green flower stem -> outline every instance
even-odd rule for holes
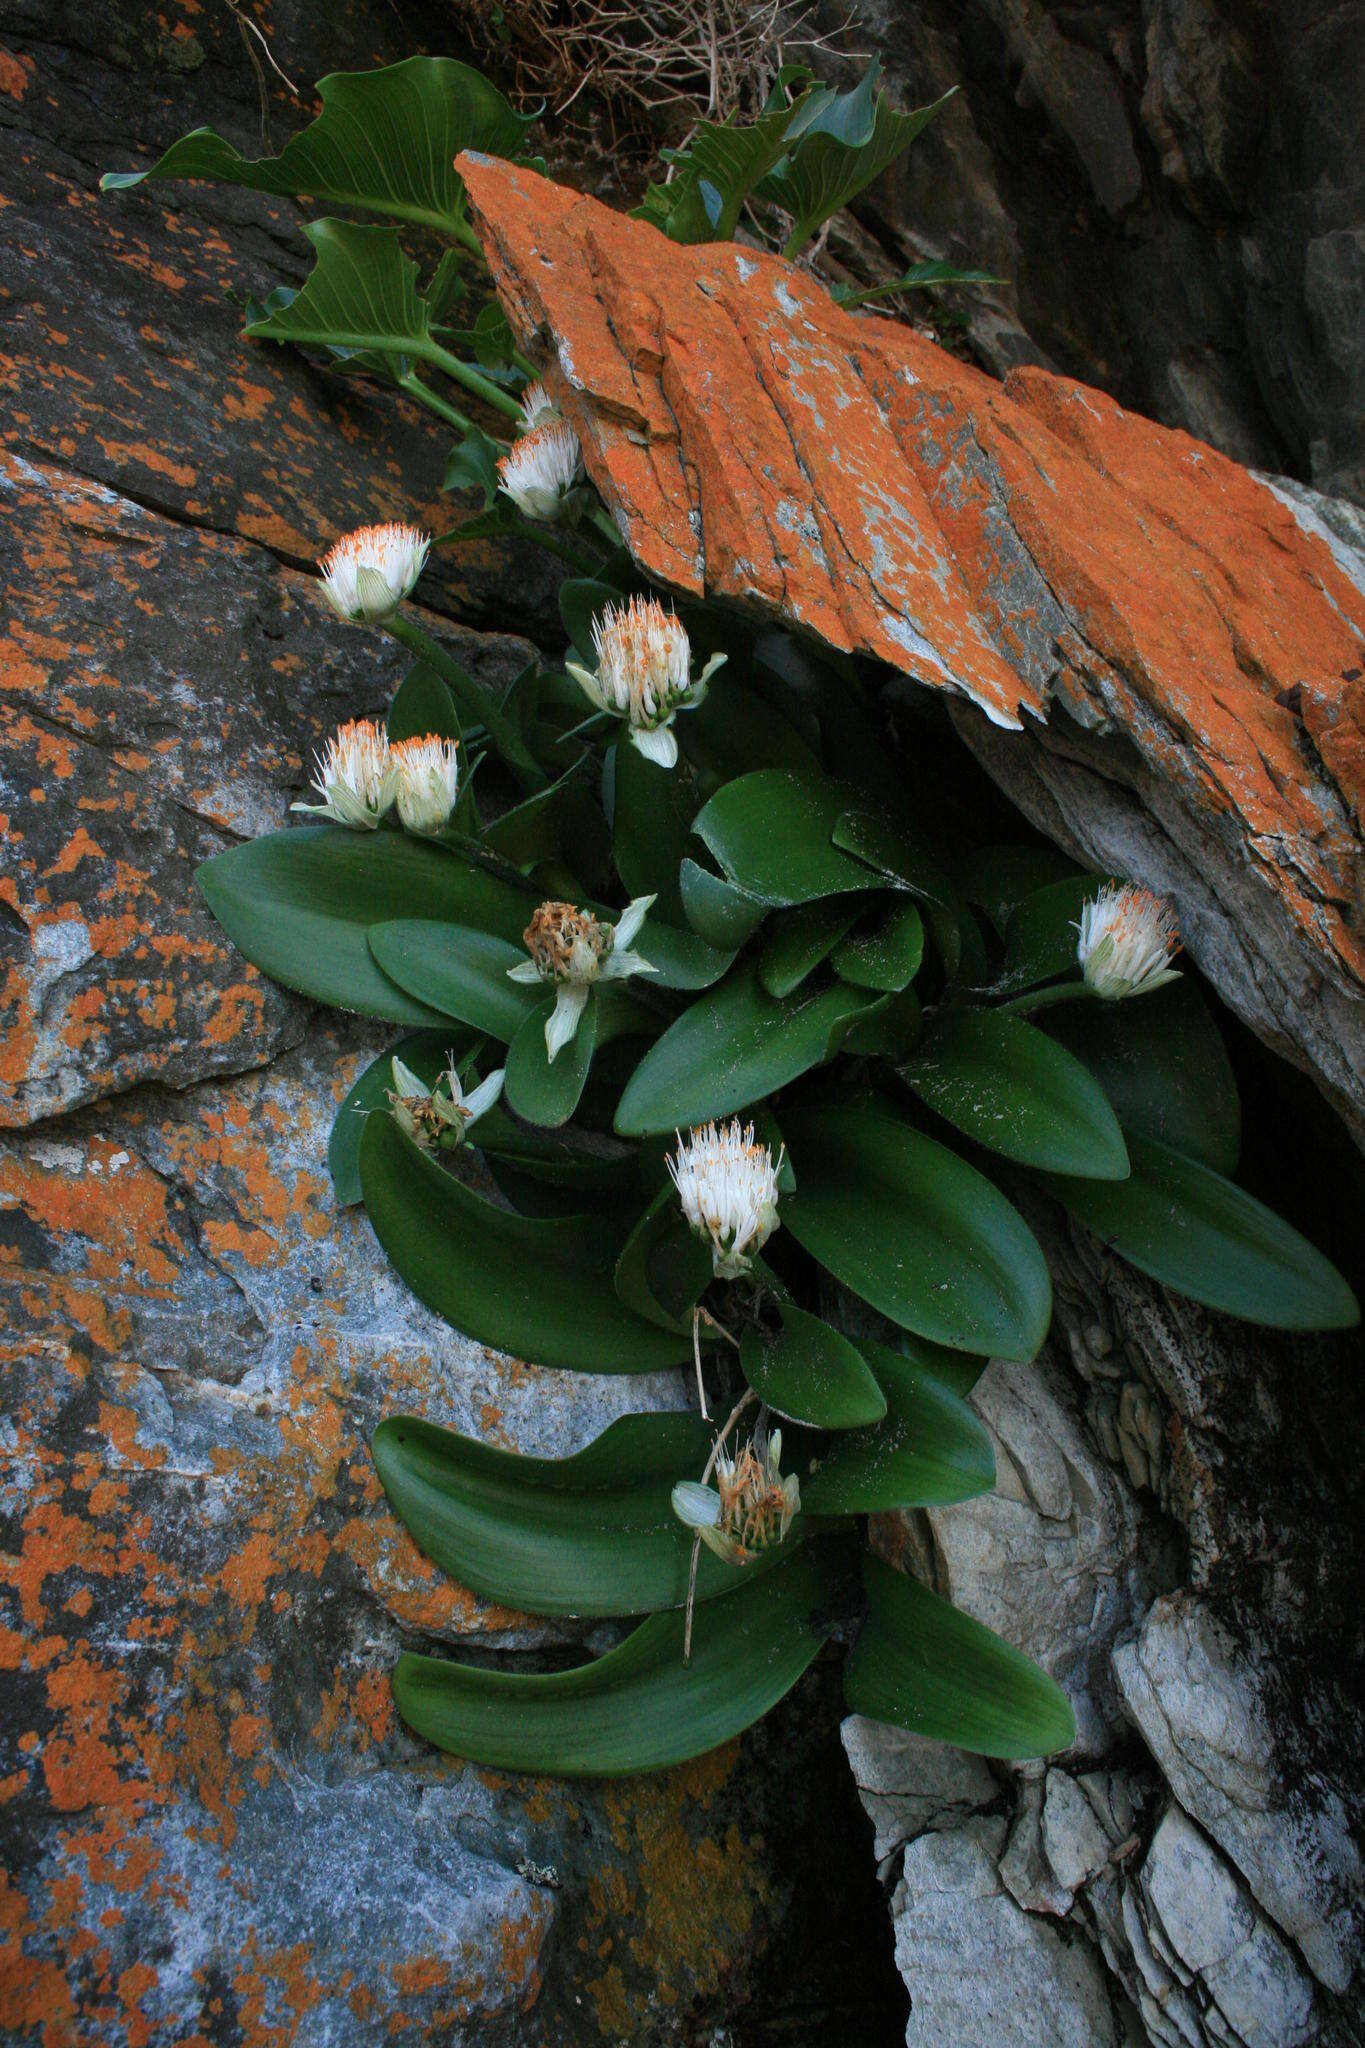
[[[511,419],[519,420],[521,407],[518,400],[480,372],[453,355],[438,343],[429,340],[422,344],[405,343],[406,351],[422,356],[470,392]]]
[[[998,1013],[1025,1012],[1079,999],[1093,999],[1093,992],[1083,979],[1028,992],[996,1006]]]
[[[603,506],[597,504],[588,515],[588,520],[609,543],[614,549],[623,545],[622,537],[613,519]]]
[[[472,433],[478,430],[470,418],[435,392],[419,378],[414,371],[408,371],[398,379],[401,388],[420,404],[447,423],[463,433]]]
[[[521,737],[493,701],[433,639],[400,610],[386,624],[390,634],[422,660],[426,661],[446,682],[462,715],[483,727],[494,750],[498,753],[525,794],[533,794],[547,787],[549,778],[529,751]]]

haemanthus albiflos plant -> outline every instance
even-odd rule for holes
[[[428,1556],[481,1596],[546,1615],[636,1620],[617,1647],[568,1671],[497,1670],[406,1652],[393,1680],[408,1725],[459,1755],[501,1767],[603,1775],[660,1767],[723,1742],[773,1705],[826,1645],[843,1647],[851,1708],[995,1756],[1047,1753],[1073,1739],[1071,1711],[1056,1684],[1012,1647],[876,1556],[869,1516],[969,1498],[994,1484],[992,1447],[966,1396],[988,1359],[1031,1360],[1050,1324],[1048,1265],[1013,1196],[1028,1182],[1150,1275],[1219,1311],[1285,1327],[1340,1327],[1358,1316],[1346,1282],[1302,1237],[1235,1184],[1241,1117],[1228,1057],[1194,975],[1177,968],[1178,910],[1117,876],[1083,873],[1039,842],[1001,847],[958,805],[927,827],[868,673],[793,636],[654,589],[616,542],[553,376],[521,358],[488,291],[452,160],[463,146],[520,154],[529,124],[474,72],[429,59],[323,84],[324,113],[278,157],[249,165],[207,130],[178,143],[156,170],[315,193],[368,214],[403,196],[399,219],[445,235],[448,256],[420,294],[394,227],[316,222],[314,278],[253,311],[249,333],[323,351],[341,372],[375,368],[461,433],[448,482],[484,492],[472,531],[533,533],[575,569],[560,588],[565,663],[533,665],[500,697],[475,683],[414,615],[429,542],[415,527],[379,524],[340,539],[323,562],[322,598],[347,624],[388,633],[416,658],[384,721],[349,721],[321,746],[308,822],[218,855],[199,871],[204,897],[240,949],[267,974],[316,1000],[391,1021],[405,1035],[353,1083],[328,1152],[338,1199],[363,1202],[386,1254],[429,1308],[475,1340],[549,1367],[630,1375],[675,1366],[696,1376],[696,1411],[626,1414],[571,1458],[524,1458],[406,1416],[381,1423],[372,1450],[391,1505]],[[872,80],[841,96],[798,80],[723,150],[705,123],[646,210],[677,238],[703,238],[774,210],[795,249],[922,120],[889,112]],[[503,441],[459,409],[472,401],[506,425]]]

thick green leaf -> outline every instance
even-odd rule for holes
[[[756,967],[751,963],[739,966],[720,987],[698,998],[646,1053],[622,1095],[614,1125],[620,1135],[639,1136],[668,1131],[727,1115],[768,1095],[828,1057],[844,1026],[866,1006],[866,996],[841,984],[779,1003],[760,986]]]
[[[323,219],[305,228],[317,260],[303,287],[286,303],[274,302],[246,322],[245,332],[254,339],[330,348],[373,350],[448,366],[451,358],[430,333],[429,309],[417,290],[417,265],[404,253],[397,229]]]
[[[868,1553],[863,1560],[868,1607],[860,1636],[844,1667],[844,1695],[852,1710],[927,1738],[990,1756],[1008,1759],[1047,1755],[1069,1747],[1075,1738],[1074,1716],[1064,1693],[1043,1671],[1021,1652],[917,1583]]]
[[[460,742],[463,735],[450,690],[442,677],[425,662],[418,661],[408,671],[395,696],[388,715],[387,732],[390,743],[433,735]],[[459,762],[462,777],[469,764],[461,751]]]
[[[711,1248],[692,1232],[681,1212],[672,1184],[661,1188],[623,1246],[615,1271],[614,1282],[618,1296],[635,1312],[669,1330],[691,1332],[691,1311],[712,1280]]]
[[[713,227],[714,240],[732,240],[747,198],[784,155],[790,129],[801,105],[800,99],[768,108],[755,118],[741,123],[733,117],[724,123],[701,121],[694,128],[685,149],[663,151],[665,159],[705,180],[721,197],[721,206]]]
[[[872,888],[866,866],[834,846],[830,835],[848,804],[848,792],[821,775],[770,768],[737,778],[718,791],[696,817],[693,828],[722,867],[728,879],[748,895],[769,906],[791,906],[836,893]]]
[[[782,999],[794,992],[835,948],[861,911],[858,899],[835,897],[818,899],[772,917],[757,958],[759,980],[767,994]]]
[[[960,268],[947,261],[930,259],[911,264],[899,277],[870,287],[861,287],[851,284],[834,286],[832,294],[837,303],[851,309],[905,292],[926,288],[1004,283],[1005,279],[983,270]]]
[[[782,1204],[782,1222],[799,1242],[841,1282],[910,1332],[956,1349],[1020,1360],[1032,1359],[1046,1334],[1052,1308],[1048,1269],[1036,1241],[1013,1206],[975,1170],[883,1106],[786,1109],[782,1125],[797,1177],[797,1193]]]
[[[838,99],[849,104],[829,106],[795,146],[778,171],[764,181],[761,194],[794,217],[794,225],[782,252],[794,257],[833,213],[844,207],[895,161],[952,97],[956,87],[931,104],[907,114],[896,111],[883,94],[875,92],[877,68],[875,62],[858,86]],[[866,132],[864,102],[872,102],[871,133]]]
[[[1081,872],[1025,895],[1013,908],[1005,926],[1004,980],[1023,989],[1066,975],[1078,975],[1077,951],[1081,916],[1085,901],[1096,896],[1109,878]]]
[[[384,974],[430,1012],[438,1012],[509,1043],[545,997],[541,985],[511,982],[508,969],[527,960],[525,946],[510,941],[507,930],[508,917],[500,917],[501,931],[485,931],[460,923],[439,923],[430,918],[403,917],[371,925],[368,948]],[[509,921],[528,921],[537,899],[530,894],[511,898],[517,906]]]
[[[978,1143],[1005,1156],[1039,1168],[1108,1180],[1127,1177],[1128,1157],[1119,1123],[1102,1088],[1082,1063],[1021,1017],[976,1009],[947,1008],[929,1019],[916,1043],[912,1060],[901,1069],[905,1079],[938,1114]]]
[[[785,1695],[820,1649],[819,1617],[829,1603],[832,1575],[828,1552],[842,1565],[843,1546],[802,1544],[766,1573],[738,1576],[737,1591],[708,1605],[696,1616],[690,1663],[682,1660],[684,1617],[676,1611],[653,1616],[601,1659],[568,1671],[537,1675],[496,1671],[405,1653],[394,1674],[395,1703],[408,1726],[450,1753],[495,1768],[573,1776],[619,1776],[660,1769],[712,1749],[742,1731]]]
[[[678,1479],[701,1473],[710,1449],[711,1433],[699,1415],[675,1413],[623,1415],[580,1452],[560,1460],[519,1456],[409,1416],[384,1420],[370,1439],[373,1458],[390,1504],[425,1555],[480,1597],[537,1614],[589,1616],[631,1615],[680,1605],[686,1598],[691,1536],[671,1510],[671,1489]],[[706,1550],[698,1570],[697,1596],[701,1601],[736,1590],[735,1570]]]
[[[1172,1289],[1215,1309],[1276,1328],[1330,1329],[1353,1326],[1360,1318],[1354,1293],[1334,1266],[1293,1228],[1243,1190],[1191,1157],[1128,1131],[1132,1174],[1126,1182],[1104,1183],[1052,1176],[1044,1179],[1070,1211],[1134,1265]]]
[[[896,901],[869,927],[842,940],[832,953],[831,964],[840,977],[855,986],[895,994],[905,989],[918,973],[923,958],[924,929],[919,910],[913,902]]]
[[[392,1119],[371,1117],[361,1138],[360,1169],[364,1202],[379,1241],[398,1271],[428,1307],[474,1340],[541,1364],[597,1372],[642,1372],[685,1361],[690,1343],[634,1316],[616,1296],[612,1278],[620,1241],[611,1216],[599,1212],[537,1221],[514,1215],[473,1193],[405,1139]]]
[[[1220,1033],[1195,982],[1186,977],[1133,1001],[1078,1003],[1045,1011],[1044,1028],[1090,1070],[1099,1082],[1125,1128],[1189,1154],[1221,1174],[1233,1174],[1240,1154],[1241,1112],[1236,1082]]]
[[[649,760],[630,744],[618,744],[616,751],[613,816],[613,850],[617,873],[628,896],[656,895],[655,916],[681,925],[685,914],[679,887],[679,866],[685,856],[693,818],[700,802],[695,771],[684,757],[670,771]]]
[[[443,1012],[395,983],[377,964],[366,943],[367,928],[422,904],[432,916],[500,931],[524,916],[516,891],[455,855],[398,832],[383,830],[368,833],[323,824],[268,835],[214,856],[196,870],[196,881],[211,911],[240,951],[269,977],[318,1001],[405,1024],[437,1024]]]
[[[920,1003],[913,988],[907,988],[898,995],[877,997],[865,1012],[855,1020],[843,1040],[842,1049],[851,1055],[880,1057],[893,1062],[903,1060],[912,1049],[920,1031],[922,1015]]]
[[[981,981],[987,967],[983,940],[969,907],[943,868],[903,819],[876,805],[861,804],[840,815],[832,829],[833,842],[918,898],[926,907],[926,916],[950,980]]]
[[[803,1509],[812,1515],[838,1515],[947,1504],[988,1492],[995,1484],[995,1463],[989,1436],[965,1401],[933,1369],[940,1355],[909,1340],[908,1356],[864,1339],[858,1347],[882,1389],[887,1406],[886,1419],[876,1426],[847,1432],[826,1446],[811,1473],[801,1475]]]
[[[954,866],[954,878],[968,901],[984,911],[999,932],[1003,932],[1011,912],[1023,898],[1055,883],[1076,876],[1076,864],[1053,847],[1004,844],[982,847],[961,858]]]
[[[624,593],[612,584],[590,577],[570,577],[561,582],[558,589],[558,599],[561,618],[567,636],[582,665],[592,671],[596,669],[597,659],[593,636],[593,623],[608,606],[620,606]],[[584,698],[584,711],[589,706]]]
[[[392,1060],[397,1055],[430,1090],[443,1069],[449,1064],[449,1054],[469,1037],[457,1027],[447,1026],[408,1035],[371,1062],[352,1085],[333,1121],[328,1146],[328,1166],[338,1204],[345,1206],[360,1202],[359,1147],[365,1120],[371,1114],[386,1111],[388,1094],[392,1086]]]
[[[878,1422],[887,1412],[887,1399],[854,1343],[817,1317],[785,1301],[777,1304],[782,1323],[778,1329],[745,1328],[741,1340],[740,1363],[746,1379],[762,1400],[783,1416],[819,1429],[850,1430]]]
[[[741,947],[766,915],[766,905],[740,891],[727,881],[710,873],[688,857],[680,864],[679,885],[684,917],[697,935],[714,947]]]
[[[548,1058],[545,1030],[555,1005],[555,996],[546,997],[523,1021],[509,1046],[505,1074],[504,1091],[509,1110],[532,1125],[554,1129],[568,1122],[579,1103],[596,1048],[598,1027],[598,992],[592,989],[572,1040],[560,1049],[553,1062]]]
[[[464,218],[464,187],[454,168],[454,158],[467,147],[505,158],[518,156],[536,116],[518,116],[501,93],[480,73],[450,58],[415,57],[383,69],[329,75],[317,86],[324,110],[309,127],[290,139],[279,156],[248,161],[209,128],[198,129],[178,140],[148,171],[105,174],[101,189],[126,189],[150,178],[210,179],[285,196],[309,195],[315,201],[382,213],[443,232],[456,231]]]
[[[552,785],[529,796],[488,824],[481,837],[488,850],[519,867],[528,867],[541,861],[557,858],[564,849],[566,821],[575,811],[574,800],[585,758],[580,756]]]

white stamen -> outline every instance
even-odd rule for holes
[[[501,487],[527,519],[550,520],[557,519],[583,480],[582,458],[577,436],[566,422],[556,416],[522,435],[498,462]]]
[[[1151,991],[1178,977],[1178,972],[1167,964],[1182,945],[1173,905],[1145,889],[1130,885],[1107,885],[1083,907],[1076,954],[1086,983],[1098,997],[1114,1000]]]
[[[431,540],[414,526],[397,522],[360,528],[340,538],[321,562],[323,595],[340,617],[352,622],[378,623],[390,617],[413,588],[423,568]]]
[[[526,387],[521,397],[520,427],[523,434],[531,433],[539,426],[558,420],[561,416],[558,408],[549,396],[541,382],[535,381]]]
[[[598,664],[595,674],[571,661],[565,664],[596,707],[627,720],[629,738],[639,751],[663,767],[672,767],[677,759],[677,740],[670,729],[677,711],[694,709],[704,701],[710,676],[726,657],[714,655],[700,676],[692,679],[689,637],[682,623],[655,599],[637,596],[620,605],[608,605],[593,623],[593,638]]]
[[[374,829],[394,802],[395,778],[389,745],[383,728],[373,720],[352,720],[341,727],[329,740],[323,753],[315,757],[317,769],[312,785],[322,799],[319,804],[293,803],[292,810],[328,817],[339,824],[355,829]]]
[[[742,1126],[737,1118],[718,1127],[715,1123],[693,1129],[686,1143],[679,1137],[678,1154],[666,1161],[689,1226],[711,1243],[715,1277],[733,1279],[747,1272],[754,1257],[778,1226],[778,1180],[783,1154],[775,1166],[768,1146],[755,1141],[753,1125]]]
[[[444,830],[455,805],[458,777],[455,741],[432,735],[393,743],[389,753],[394,775],[395,801],[400,820],[408,831],[421,835],[434,835]]]

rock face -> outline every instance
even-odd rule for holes
[[[513,329],[547,370],[584,443],[587,461],[637,559],[664,581],[784,615],[840,648],[870,654],[949,694],[962,735],[1019,805],[1067,848],[1175,894],[1188,947],[1238,1014],[1311,1073],[1365,1134],[1365,961],[1359,823],[1365,776],[1365,598],[1325,541],[1266,487],[1208,448],[1130,415],[1102,395],[1038,370],[1017,371],[1000,386],[897,324],[842,312],[814,281],[780,259],[726,244],[678,250],[651,228],[504,163],[463,160],[477,218]]]
[[[441,474],[445,446],[375,392],[321,378],[296,357],[239,341],[240,300],[300,277],[307,253],[291,208],[199,190],[99,201],[97,173],[210,118],[246,148],[260,143],[252,75],[230,12],[185,3],[150,14],[137,5],[32,8],[33,37],[0,57],[5,183],[0,340],[0,723],[0,1294],[0,2036],[22,2047],[360,2048],[397,2041],[505,2047],[702,2037],[758,1999],[806,2001],[834,2030],[887,2038],[879,2000],[899,1989],[875,1901],[870,1841],[837,1747],[837,1697],[822,1673],[767,1728],[692,1768],[617,1787],[575,1788],[465,1769],[403,1736],[386,1677],[400,1647],[444,1644],[494,1656],[546,1640],[539,1624],[480,1605],[427,1567],[386,1510],[365,1443],[380,1416],[410,1408],[491,1440],[557,1453],[575,1448],[625,1407],[680,1404],[684,1381],[545,1374],[458,1340],[395,1282],[361,1215],[336,1209],[324,1161],[329,1122],[350,1080],[394,1033],[318,1014],[264,981],[227,945],[192,886],[200,858],[284,821],[312,750],[340,717],[382,710],[400,673],[383,638],[338,627],[304,568],[347,523],[421,511]],[[486,682],[507,682],[533,651],[526,640],[487,629],[495,602],[526,631],[555,619],[554,583],[537,556],[470,547],[422,582],[428,625]],[[303,74],[406,55],[403,26],[378,9],[274,10]],[[848,1850],[847,1903],[829,1915],[810,1813],[834,1814]]]
[[[1000,373],[1034,362],[1099,384],[1129,406],[1194,434],[1249,465],[1294,472],[1329,493],[1365,499],[1365,359],[1360,186],[1365,167],[1357,88],[1365,66],[1365,23],[1358,9],[1318,0],[1003,0],[860,0],[843,47],[879,53],[898,104],[922,105],[956,85],[957,97],[861,209],[894,259],[942,256],[984,267],[1002,282],[963,296],[961,309],[982,360]],[[830,3],[817,14],[821,28],[838,31],[846,12]]]

